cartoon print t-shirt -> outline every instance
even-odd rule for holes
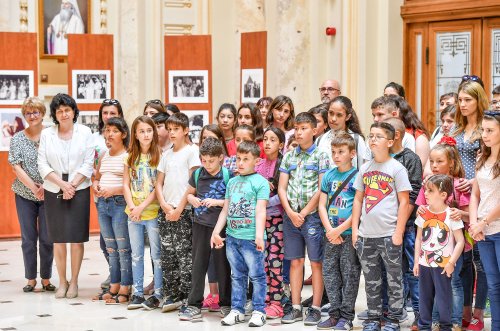
[[[229,200],[226,234],[238,239],[255,240],[256,232],[255,215],[257,200],[269,200],[270,188],[268,181],[259,174],[256,173],[248,175],[242,175],[232,178],[228,183],[225,198]]]
[[[425,207],[425,213],[417,216],[415,223],[419,228],[422,228],[422,239],[421,250],[419,253],[419,264],[422,266],[435,268],[439,267],[443,268],[448,262],[453,252],[455,243],[453,231],[460,229],[464,226],[462,221],[452,221],[449,216],[451,210],[449,207],[444,211],[439,213],[435,213]]]
[[[157,168],[149,165],[149,155],[141,154],[138,164],[135,165],[135,169],[129,168],[130,184],[130,188],[133,202],[136,206],[143,202],[155,188],[155,184],[157,175]],[[156,199],[144,209],[141,215],[141,220],[150,220],[154,219],[158,216],[159,204]],[[125,212],[130,215],[130,211],[127,205]],[[128,160],[125,160],[125,165]]]
[[[356,191],[354,187],[355,176],[348,182],[336,198],[330,205],[328,205],[333,195],[337,190],[338,187],[350,176],[353,171],[356,171],[355,166],[346,172],[341,172],[336,168],[330,170],[323,176],[321,186],[321,191],[327,195],[327,206],[326,206],[330,223],[334,228],[337,227],[347,220],[352,214],[352,209],[354,198]],[[352,233],[352,229],[350,227],[341,234],[345,236]]]
[[[396,228],[399,204],[397,194],[398,192],[411,191],[412,189],[408,176],[406,168],[399,162],[392,158],[383,163],[379,163],[373,160],[363,164],[353,186],[357,189],[356,190],[364,192],[364,196],[359,231],[359,236],[367,238],[391,237]]]

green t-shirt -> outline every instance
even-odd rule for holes
[[[256,234],[256,210],[257,200],[269,200],[270,191],[269,182],[262,176],[256,173],[248,175],[240,175],[229,180],[227,187],[225,198],[229,200],[226,234],[238,239],[251,240],[255,240]]]

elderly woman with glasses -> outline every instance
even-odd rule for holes
[[[124,118],[122,107],[119,101],[115,99],[104,99],[99,109],[98,131],[93,134],[95,142],[94,165],[94,175],[95,173],[95,169],[97,169],[99,161],[108,149],[106,145],[106,141],[104,135],[104,130],[105,126],[110,118],[117,117]],[[104,239],[101,234],[100,239],[100,247],[107,262],[109,263],[109,255],[107,251]],[[107,279],[103,281],[100,285],[102,289],[108,289],[110,285],[110,276],[108,275]],[[97,203],[97,199],[94,195],[94,202]]]
[[[53,244],[49,238],[45,218],[43,181],[38,170],[37,157],[41,132],[43,128],[42,121],[46,111],[45,106],[41,100],[35,97],[29,97],[24,102],[21,109],[22,114],[29,126],[29,127],[15,134],[11,141],[8,160],[15,172],[16,178],[12,186],[15,196],[16,207],[21,231],[23,258],[25,269],[25,278],[29,281],[23,289],[24,292],[31,292],[35,289],[37,273],[37,244],[39,245],[40,263],[40,274],[43,291],[54,291],[56,287],[49,282],[52,274]]]
[[[89,241],[90,189],[95,149],[94,140],[91,130],[86,126],[76,123],[79,114],[79,110],[74,99],[66,94],[57,94],[52,100],[50,106],[50,115],[55,125],[43,130],[40,137],[40,146],[38,150],[38,169],[43,180],[45,203],[45,213],[49,237],[54,243],[54,254],[60,283],[55,295],[56,298],[74,298],[78,296],[78,278],[84,254],[84,242]],[[68,283],[67,278],[67,243],[70,243],[71,253],[71,277]]]

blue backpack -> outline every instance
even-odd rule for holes
[[[230,174],[228,169],[224,167],[222,167],[223,177],[224,182],[226,186],[230,178]],[[197,186],[200,173],[202,168],[200,167],[195,170],[194,175],[195,188],[197,189]]]

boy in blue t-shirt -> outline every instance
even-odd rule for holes
[[[232,275],[231,312],[221,321],[222,325],[231,325],[244,322],[245,316],[244,306],[246,302],[248,280],[249,276],[253,285],[252,302],[254,309],[248,326],[261,326],[265,324],[265,299],[267,291],[266,284],[266,274],[264,268],[264,242],[266,211],[266,206],[269,199],[270,189],[268,181],[262,176],[256,173],[254,169],[256,164],[259,160],[260,150],[259,146],[253,141],[244,141],[237,147],[237,170],[240,175],[231,179],[228,184],[226,192],[224,205],[212,234],[211,245],[216,248],[222,248],[226,240],[226,253],[231,269]],[[220,233],[226,225],[226,239],[221,238]]]
[[[355,193],[354,182],[357,170],[351,163],[356,154],[356,144],[354,138],[347,133],[338,133],[333,138],[331,142],[332,155],[336,168],[329,170],[322,179],[318,210],[322,223],[325,228],[327,240],[325,246],[323,264],[323,278],[330,305],[329,318],[317,324],[319,329],[350,330],[353,326],[355,302],[357,297],[361,271],[361,267],[355,250],[352,244],[351,216]]]

